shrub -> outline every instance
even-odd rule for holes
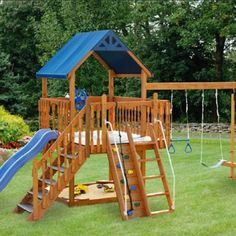
[[[5,110],[3,106],[0,106],[0,141],[4,143],[7,143],[11,141],[16,141],[22,137],[22,136],[27,134],[29,133],[29,129],[28,125],[26,125],[24,121],[21,117],[16,115],[12,115],[8,112]]]

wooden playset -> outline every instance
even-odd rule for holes
[[[71,206],[118,201],[122,219],[126,220],[141,216],[149,216],[172,212],[174,208],[174,193],[171,194],[161,158],[159,149],[167,148],[170,144],[170,118],[171,108],[169,100],[160,100],[155,92],[152,99],[147,99],[147,90],[216,89],[236,89],[236,82],[222,83],[148,83],[147,79],[153,75],[143,64],[120,40],[111,30],[91,32],[77,34],[35,75],[42,80],[42,97],[39,101],[39,112],[40,128],[50,128],[58,131],[59,135],[57,139],[46,146],[40,160],[35,159],[33,163],[33,185],[15,209],[15,213],[29,212],[28,220],[39,220],[56,199]],[[75,194],[75,176],[91,154],[98,154],[107,153],[109,164],[109,179],[101,184],[114,184],[115,192],[110,194],[93,198],[79,198]],[[94,56],[108,72],[109,88],[109,95],[95,96],[87,96],[86,105],[80,110],[76,110],[76,98],[75,94],[76,82],[76,72],[89,56]],[[114,89],[114,78],[127,78],[130,77],[141,78],[141,98],[136,98],[115,96]],[[69,94],[67,98],[62,97],[54,98],[48,97],[47,87],[48,79],[56,79],[68,79],[69,87]],[[232,139],[231,162],[224,162],[224,165],[231,167],[231,177],[234,178],[234,134],[235,106],[233,93],[231,110],[232,114]],[[149,198],[166,197],[168,208],[164,210],[150,209]],[[163,191],[150,193],[146,191],[146,181],[155,180],[163,184]],[[159,175],[147,175],[147,162],[155,162]],[[146,158],[146,150],[153,150],[153,157]],[[92,189],[93,184],[84,184]]]

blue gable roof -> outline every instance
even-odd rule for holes
[[[50,78],[67,78],[68,75],[73,68],[80,63],[83,58],[91,51],[95,51],[106,63],[115,73],[120,74],[140,74],[142,68],[136,62],[129,54],[128,49],[115,34],[112,30],[104,30],[100,31],[79,33],[70,39],[49,61],[36,73],[36,77],[39,78],[45,77]]]

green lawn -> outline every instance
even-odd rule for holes
[[[31,186],[31,169],[32,163],[27,164],[15,177],[9,185],[0,195],[0,235],[65,235],[149,235],[189,235],[236,235],[236,180],[228,180],[229,168],[223,167],[212,170],[204,167],[199,164],[200,146],[199,141],[193,140],[193,153],[188,155],[183,152],[183,144],[177,144],[177,153],[172,156],[176,175],[176,211],[171,214],[167,214],[159,216],[139,218],[125,222],[120,219],[118,203],[113,203],[79,207],[70,208],[60,203],[55,203],[48,211],[40,221],[34,222],[26,222],[27,213],[19,215],[12,213],[12,210]],[[78,174],[77,178],[80,182],[87,181],[93,181],[99,179],[103,179],[107,177],[107,160],[105,155],[92,156]],[[219,158],[219,144],[215,141],[207,140],[204,146],[205,151],[204,156],[207,163],[214,164]],[[171,178],[169,165],[164,151],[162,151],[162,156],[171,185]],[[229,160],[230,152],[230,146],[229,142],[223,141],[225,158]],[[158,198],[150,204],[157,209],[165,205],[162,199]],[[148,189],[155,188],[157,183],[157,188],[161,188],[158,182],[151,181],[153,185],[148,184]],[[152,164],[149,166],[150,171],[156,171]],[[147,155],[154,155],[150,151]]]

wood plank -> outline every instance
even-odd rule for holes
[[[152,74],[144,65],[143,63],[142,65],[142,63],[139,59],[133,52],[128,50],[128,53],[134,60],[142,69],[147,75],[149,77],[153,76],[152,75]]]
[[[231,89],[236,89],[236,82],[174,82],[170,83],[147,83],[146,85],[146,89],[149,90],[202,90],[221,89]]]
[[[82,64],[92,55],[94,51],[89,51],[81,61],[80,59],[80,61],[71,71],[68,75],[67,77],[70,78],[74,73],[75,75],[75,73]]]
[[[145,187],[144,188],[144,183],[138,162],[136,158],[136,152],[132,136],[130,127],[128,126],[126,127],[127,133],[127,134],[129,142],[131,156],[130,157],[132,160],[136,171],[137,179],[139,187],[141,198],[143,202],[144,207],[146,216],[148,216],[151,214],[150,211],[146,196]]]
[[[47,78],[42,78],[42,97],[45,98],[48,96],[47,83]]]
[[[108,89],[109,93],[109,97],[111,100],[114,96],[114,71],[113,70],[109,70],[108,72],[109,86],[108,84],[109,91]]]
[[[98,55],[100,54],[98,54],[94,51],[93,50],[92,54],[100,63],[103,67],[104,65],[104,67],[106,70],[110,70],[111,69],[107,63]]]
[[[142,69],[141,78],[141,97],[142,99],[146,99],[147,97],[147,92],[146,88],[147,80],[147,75]]]

